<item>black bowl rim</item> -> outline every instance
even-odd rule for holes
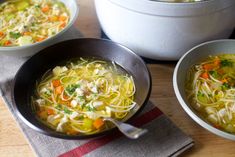
[[[94,134],[86,135],[75,135],[73,136],[53,131],[46,131],[36,126],[24,117],[18,109],[18,108],[15,101],[14,91],[17,77],[19,73],[22,69],[24,65],[28,63],[31,59],[39,55],[43,54],[44,50],[50,47],[55,47],[60,44],[67,42],[78,40],[78,41],[83,40],[95,40],[99,41],[108,42],[112,44],[114,44],[122,48],[123,48],[136,57],[141,62],[142,62],[145,67],[145,69],[148,74],[149,83],[148,92],[146,97],[143,103],[137,111],[128,119],[124,122],[129,122],[141,112],[148,102],[151,94],[152,88],[152,81],[151,74],[146,64],[141,57],[137,55],[134,51],[124,46],[119,43],[106,39],[94,38],[87,38],[83,37],[83,38],[72,39],[63,41],[52,45],[41,50],[37,53],[30,57],[27,61],[23,63],[16,73],[14,78],[13,81],[11,91],[11,95],[13,102],[12,104],[13,110],[18,117],[29,127],[34,130],[42,134],[58,138],[72,140],[77,140],[88,139],[103,136],[109,134],[114,131],[119,129],[116,127],[99,132]]]

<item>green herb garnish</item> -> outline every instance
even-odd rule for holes
[[[55,108],[59,110],[63,109],[62,108],[62,106],[63,105],[59,104],[58,105],[57,104]]]
[[[227,83],[223,83],[222,87],[221,85],[222,90],[226,90],[230,88],[230,85]]]
[[[222,67],[227,66],[232,66],[233,64],[233,62],[226,59],[222,60],[221,61],[221,65]]]
[[[212,77],[216,78],[220,77],[219,76],[218,72],[213,70],[214,71],[209,71],[209,73]]]
[[[67,86],[66,89],[65,89],[68,94],[71,95],[74,93],[77,88],[80,88],[80,84],[74,84]]]
[[[89,111],[93,111],[92,112],[96,110],[95,107],[88,105],[87,107],[86,105],[86,109]]]
[[[22,34],[18,33],[10,32],[10,37],[16,39],[17,39],[22,36],[20,35]]]
[[[65,107],[64,110],[65,113],[68,114],[72,114],[72,111]]]

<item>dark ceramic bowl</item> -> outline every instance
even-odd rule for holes
[[[36,118],[32,111],[31,104],[30,100],[32,95],[35,88],[35,82],[49,69],[51,69],[59,64],[64,61],[69,60],[73,58],[84,57],[93,57],[103,59],[109,61],[114,61],[123,68],[130,74],[133,76],[136,87],[135,100],[138,104],[136,108],[132,109],[131,111],[123,121],[127,121],[139,112],[144,106],[147,102],[149,98],[151,90],[151,77],[149,72],[145,64],[142,59],[133,52],[127,48],[121,45],[108,40],[94,39],[82,38],[84,39],[78,39],[65,41],[54,45],[49,47],[42,50],[38,53],[30,58],[26,63],[24,63],[17,73],[14,80],[14,84],[12,92],[14,103],[14,109],[17,114],[23,121],[26,124],[33,129],[39,132],[50,136],[62,138],[67,139],[81,139],[93,137],[103,135],[107,133],[112,131],[114,128],[109,129],[95,134],[89,135],[78,135],[74,136],[61,133],[55,131],[46,126],[36,119]]]

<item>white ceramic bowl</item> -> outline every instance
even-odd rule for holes
[[[53,44],[57,42],[58,37],[65,33],[68,29],[72,26],[76,19],[79,11],[78,6],[76,0],[59,0],[64,3],[69,10],[70,12],[70,20],[67,26],[61,31],[57,34],[41,42],[36,43],[28,45],[23,46],[5,47],[0,47],[0,55],[6,55],[19,57],[23,57],[30,56],[38,52],[44,48]]]
[[[231,40],[227,39],[228,40],[217,40],[209,42],[204,43],[198,46],[197,46],[190,50],[184,55],[182,57],[177,64],[175,70],[174,69],[173,84],[174,90],[177,98],[183,108],[189,116],[201,126],[215,134],[220,136],[231,140],[235,140],[235,134],[231,134],[220,130],[214,127],[201,118],[200,117],[197,113],[191,106],[186,97],[185,90],[185,86],[186,74],[190,68],[191,67],[197,63],[198,63],[206,58],[210,55],[214,55],[224,53],[231,53],[235,54],[235,40]]]
[[[162,60],[177,60],[189,49],[198,44],[210,40],[228,38],[231,34],[235,26],[235,0],[209,0],[201,2],[187,3],[177,3],[161,2],[146,0],[95,0],[95,5],[98,18],[103,29],[109,38],[116,42],[118,42],[134,50],[138,54],[148,58]]]

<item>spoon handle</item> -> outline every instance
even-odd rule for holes
[[[147,133],[147,129],[143,129],[135,127],[129,124],[121,122],[111,118],[106,118],[108,117],[104,118],[105,121],[109,121],[111,122],[118,127],[118,128],[123,134],[129,138],[133,139],[137,139],[138,138],[142,135],[146,133]]]

